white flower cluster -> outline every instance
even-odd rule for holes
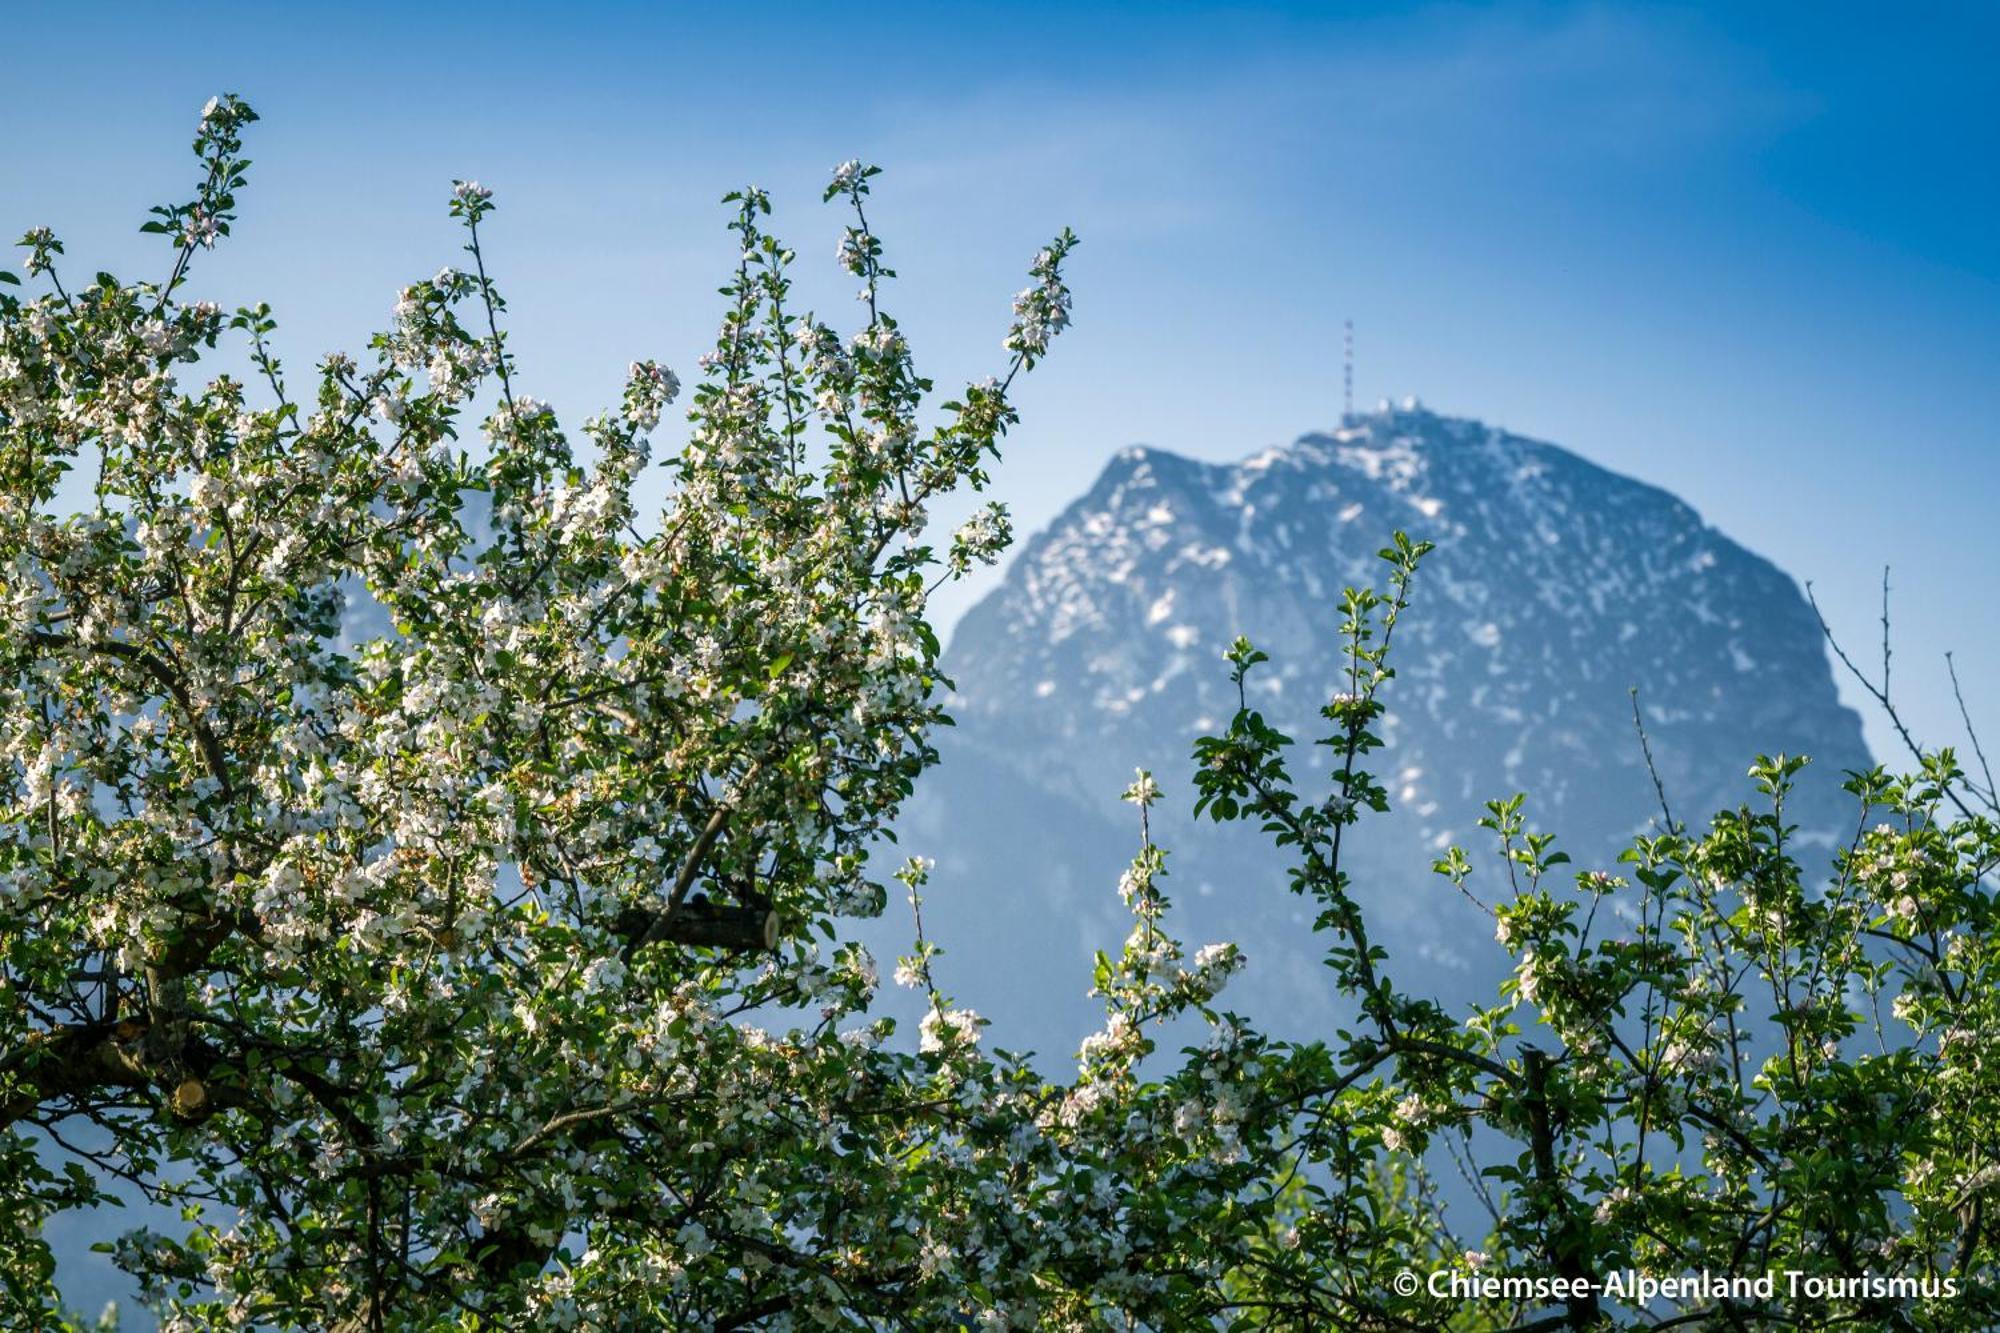
[[[989,565],[997,561],[1014,537],[1006,504],[996,501],[985,505],[964,522],[954,533],[949,559],[950,566],[956,572],[963,573],[974,564]]]
[[[473,343],[450,342],[437,345],[432,351],[428,366],[428,378],[431,394],[446,404],[455,404],[468,398],[477,386],[497,366],[497,357],[492,348],[483,342]]]
[[[1211,1001],[1220,995],[1231,977],[1245,966],[1246,959],[1237,944],[1228,942],[1208,944],[1196,952],[1191,967],[1184,975],[1184,984],[1203,1002]]]
[[[1135,779],[1122,793],[1121,800],[1144,807],[1148,807],[1158,802],[1161,795],[1160,789],[1152,774],[1144,768],[1138,768],[1135,773]]]
[[[1029,270],[1036,282],[1016,295],[1013,302],[1014,321],[1003,344],[1029,364],[1046,353],[1050,344],[1070,323],[1071,295],[1062,278],[1061,265],[1075,239],[1066,233],[1056,244],[1039,252]]]
[[[628,369],[624,398],[624,416],[635,430],[647,433],[657,427],[664,408],[675,400],[680,390],[680,381],[673,371],[652,360],[633,361]]]
[[[862,276],[867,274],[874,245],[874,238],[857,227],[847,227],[836,249],[836,260],[842,269],[853,275]]]
[[[919,1031],[920,1036],[919,1049],[926,1054],[942,1053],[962,1045],[976,1044],[980,1039],[980,1028],[985,1021],[974,1010],[961,1008],[950,1009],[933,1006],[920,1022]]]
[[[1669,1075],[1696,1074],[1715,1068],[1721,1062],[1722,1056],[1714,1031],[1704,1028],[1693,1032],[1675,1036],[1663,1048],[1660,1056],[1663,1072]]]
[[[220,226],[219,219],[202,207],[196,206],[188,211],[181,233],[182,242],[191,247],[212,248],[218,238]]]

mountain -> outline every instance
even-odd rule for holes
[[[1085,992],[1093,950],[1117,951],[1128,925],[1114,887],[1137,842],[1136,817],[1116,799],[1138,764],[1152,769],[1169,796],[1152,832],[1170,851],[1168,888],[1187,944],[1234,939],[1251,958],[1227,1000],[1288,1035],[1328,1035],[1340,1016],[1304,904],[1285,890],[1284,863],[1253,830],[1192,824],[1191,742],[1225,726],[1236,702],[1220,652],[1240,632],[1271,656],[1252,678],[1251,703],[1301,744],[1292,769],[1303,785],[1325,792],[1328,750],[1302,743],[1327,731],[1316,711],[1339,685],[1341,588],[1381,580],[1377,552],[1397,528],[1438,544],[1416,577],[1413,604],[1396,633],[1384,748],[1370,757],[1397,810],[1362,822],[1349,848],[1355,890],[1398,983],[1455,1007],[1492,999],[1508,964],[1485,917],[1428,868],[1449,844],[1463,845],[1477,867],[1467,887],[1490,899],[1506,882],[1489,833],[1475,826],[1486,800],[1526,791],[1530,826],[1556,832],[1578,867],[1617,870],[1615,852],[1660,817],[1633,720],[1633,687],[1673,813],[1691,822],[1754,799],[1745,770],[1759,751],[1814,757],[1790,811],[1809,870],[1821,869],[1856,817],[1841,774],[1870,764],[1858,717],[1838,701],[1818,623],[1790,576],[1710,527],[1682,500],[1548,444],[1406,403],[1226,465],[1138,447],[1118,453],[1091,489],[1021,550],[1000,588],[965,615],[946,654],[957,721],[902,827],[905,849],[937,858],[926,923],[949,952],[939,971],[961,1000],[998,1017],[990,1039],[1061,1060],[1097,1019]]]

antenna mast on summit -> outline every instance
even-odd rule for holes
[[[1343,423],[1352,418],[1354,410],[1353,390],[1354,354],[1354,326],[1351,318],[1344,322],[1344,403]]]

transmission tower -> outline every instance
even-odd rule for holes
[[[1354,411],[1354,326],[1351,318],[1344,322],[1344,379],[1343,424],[1352,418]]]

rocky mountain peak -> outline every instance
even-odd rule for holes
[[[1409,404],[1349,417],[1340,428],[1219,464],[1138,446],[1116,454],[1091,489],[1023,547],[1000,588],[964,616],[947,655],[958,721],[915,823],[938,834],[941,869],[957,869],[971,916],[1000,910],[1019,932],[1024,899],[1056,935],[1117,925],[1110,889],[1124,854],[1116,796],[1137,764],[1153,769],[1170,793],[1187,799],[1191,741],[1225,725],[1236,700],[1219,653],[1239,633],[1271,656],[1252,678],[1252,702],[1301,743],[1324,732],[1316,711],[1342,683],[1339,598],[1344,585],[1380,582],[1378,551],[1398,528],[1433,543],[1396,639],[1385,748],[1373,758],[1398,807],[1394,817],[1367,825],[1355,852],[1358,894],[1385,922],[1379,938],[1414,964],[1485,985],[1491,978],[1465,932],[1491,936],[1428,870],[1445,845],[1487,851],[1477,820],[1486,800],[1526,791],[1531,822],[1558,832],[1580,865],[1603,864],[1660,813],[1633,724],[1633,689],[1675,813],[1699,817],[1750,799],[1746,770],[1757,752],[1809,754],[1816,760],[1790,810],[1808,854],[1824,857],[1853,822],[1840,774],[1869,764],[1858,718],[1839,703],[1816,620],[1791,577],[1713,528],[1677,497],[1544,442]],[[1155,827],[1173,847],[1179,893],[1208,938],[1283,937],[1300,917],[1275,858],[1210,826],[1195,830],[1169,812]],[[1306,782],[1329,753],[1302,745],[1294,770]],[[1325,989],[1316,967],[1303,984]]]

